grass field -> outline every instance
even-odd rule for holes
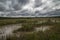
[[[15,30],[13,31],[14,35],[15,36],[9,37],[5,40],[60,40],[60,18],[59,17],[55,18],[54,17],[52,18],[45,17],[47,18],[1,18],[0,21],[0,27],[7,25],[16,24],[22,24],[22,28],[20,28],[17,30]],[[37,31],[39,32],[34,31],[36,27],[37,28],[43,27],[42,28],[45,26],[49,26],[50,28],[50,29],[43,32],[44,31]],[[19,34],[19,37],[16,36],[16,34]],[[20,34],[21,34],[21,35],[20,36]]]
[[[50,22],[48,21],[55,22],[53,21],[58,22],[60,22],[60,18],[1,18],[0,21],[0,26],[5,25],[11,24],[24,23],[38,23],[41,22],[39,23],[43,22],[42,23],[47,21]]]

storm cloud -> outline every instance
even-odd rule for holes
[[[36,17],[40,16],[38,17],[45,16],[43,17],[47,16],[56,15],[56,16],[60,15],[58,11],[56,11],[57,10],[59,10],[60,12],[59,8],[60,10],[60,0],[0,0],[0,16],[4,17],[22,17],[20,16],[25,17],[26,15],[26,17],[30,16],[28,17],[34,16],[34,17],[38,16]],[[55,10],[56,12],[55,14]],[[57,13],[58,13],[58,14],[57,15]],[[2,15],[3,15],[4,16],[2,16]]]

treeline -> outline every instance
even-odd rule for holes
[[[52,17],[0,17],[0,19],[29,19],[40,18],[60,18],[60,16],[54,16]]]

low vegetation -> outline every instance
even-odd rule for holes
[[[11,19],[6,18],[8,19],[0,19],[0,27],[5,25],[12,24],[17,24],[21,23],[22,24],[22,28],[19,29],[14,31],[14,33],[15,35],[11,37],[9,37],[5,40],[60,40],[60,18],[19,18],[15,19],[14,17],[14,19],[10,18]],[[34,27],[46,26],[48,26],[46,25],[51,26],[53,27],[51,29],[44,32],[40,31],[38,32],[28,33],[34,31]],[[20,35],[18,38],[16,35],[18,32]],[[21,34],[21,32],[22,32],[22,33]]]
[[[14,37],[10,39],[12,40],[60,40],[60,24],[58,23],[59,24],[55,24],[54,27],[51,28],[51,29],[44,32],[41,31],[37,32],[30,33],[26,34],[28,33],[25,34],[23,31],[23,35],[22,33],[18,38],[17,36],[16,39],[14,38],[16,37]]]

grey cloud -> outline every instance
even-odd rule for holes
[[[40,7],[42,4],[41,0],[35,0],[35,7]]]
[[[30,1],[28,0],[18,0],[19,3],[24,4],[28,3]]]
[[[53,0],[53,2],[59,2],[60,0]]]
[[[52,0],[52,3],[49,3],[49,1],[47,1],[46,3],[42,3],[41,1],[43,0],[35,0],[34,4],[31,4],[31,3],[29,4],[29,2],[30,0],[0,0],[0,12],[2,11],[2,13],[0,13],[0,17],[2,14],[3,16],[17,16],[20,15],[20,16],[48,16],[48,15],[60,15],[59,13],[60,13],[59,11],[60,11],[60,10],[58,10],[58,9],[60,9],[59,6],[60,5],[60,2],[59,2],[60,0]],[[27,9],[23,9],[23,7],[25,7],[25,4]],[[57,7],[57,8],[53,9],[54,7]],[[32,8],[33,10],[29,9]],[[9,2],[11,2],[10,4]],[[28,4],[27,6],[26,4]],[[34,6],[33,8],[32,6]],[[4,11],[6,11],[6,13]],[[52,5],[52,4],[54,4]],[[50,6],[52,6],[50,7]],[[13,11],[11,12],[11,11]],[[18,11],[16,12],[16,11]],[[8,1],[8,2],[7,1]],[[6,3],[7,2],[7,3]],[[48,2],[48,3],[47,2]],[[28,7],[28,8],[27,7]],[[57,9],[58,8],[58,9]],[[57,10],[56,9],[57,9]],[[57,11],[58,10],[58,11]],[[9,13],[8,13],[9,12]]]
[[[7,0],[0,0],[0,2],[5,2]]]
[[[0,11],[4,11],[6,9],[2,6],[0,6]]]
[[[19,4],[15,5],[12,7],[16,10],[21,10],[21,5],[17,5]]]
[[[5,10],[5,6],[4,8],[5,5],[2,3],[0,3],[0,11],[4,11]]]

